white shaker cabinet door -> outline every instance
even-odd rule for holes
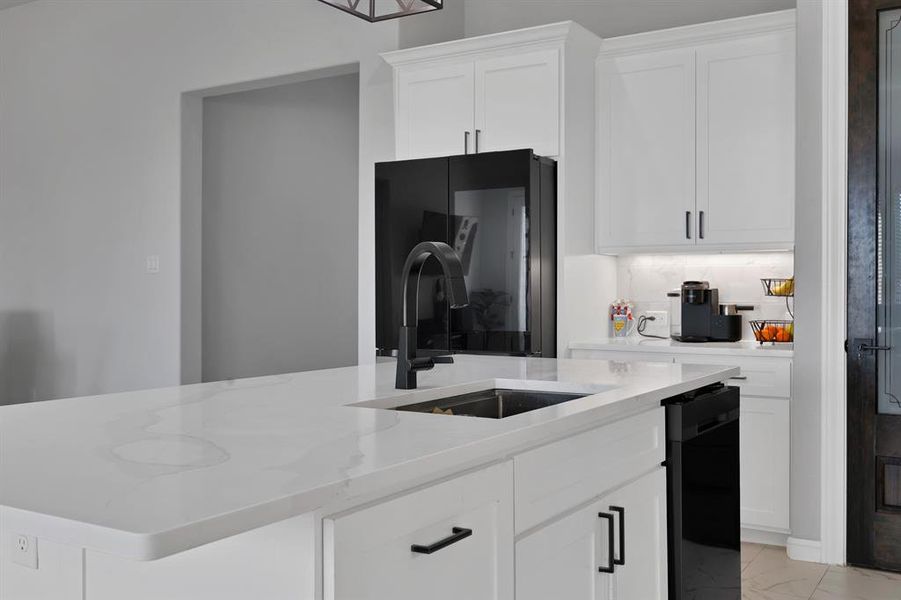
[[[440,483],[358,511],[323,520],[323,587],[325,600],[507,600],[513,600],[513,481],[511,464],[505,463]]]
[[[742,396],[740,416],[740,451],[741,521],[743,527],[789,532],[790,447],[790,400],[786,398],[770,398]]]
[[[792,30],[697,47],[698,100],[697,104],[698,136],[697,224],[699,244],[794,243],[795,153],[795,37]]]
[[[678,49],[668,51],[609,58],[599,61],[597,69],[598,95],[598,181],[597,237],[599,250],[628,247],[691,246],[695,245],[695,57],[692,49]]]
[[[611,575],[599,572],[599,567],[608,565],[608,523],[599,514],[602,504],[597,502],[547,526],[519,541],[516,546],[516,600],[547,600],[557,598],[571,600],[600,600],[610,598],[612,581]]]
[[[470,60],[460,63],[414,68],[399,68],[396,75],[396,154],[398,159],[424,158],[462,154],[474,151],[473,127],[474,117],[473,92],[474,65]]]
[[[615,558],[623,564],[617,565],[613,577],[613,599],[618,600],[666,600],[668,592],[666,470],[661,468],[612,493],[605,498],[602,509],[616,518],[615,537]]]
[[[489,58],[477,59],[475,63],[475,120],[474,143],[478,143],[478,152],[531,148],[536,154],[544,156],[558,156],[560,146],[560,54],[557,48]]]
[[[564,598],[571,600],[667,600],[666,471],[660,468],[603,497],[587,507],[548,525],[518,542],[516,561],[516,600],[546,600],[550,598]]]

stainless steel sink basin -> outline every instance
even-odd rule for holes
[[[584,397],[590,394],[582,394],[555,392],[493,388],[484,390],[417,403],[394,407],[395,410],[450,415],[500,419]]]

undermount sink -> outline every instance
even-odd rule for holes
[[[457,416],[463,416],[500,419],[584,397],[591,394],[493,388],[394,407],[394,410]]]

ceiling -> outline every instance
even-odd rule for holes
[[[0,10],[8,8],[29,2],[34,0],[0,0]]]

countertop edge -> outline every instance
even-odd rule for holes
[[[703,354],[725,356],[744,356],[758,358],[793,358],[795,349],[778,347],[768,348],[758,348],[757,342],[747,341],[749,347],[713,347],[702,345],[683,344],[676,346],[656,345],[654,340],[631,340],[627,342],[616,340],[585,340],[570,342],[569,350],[589,350],[635,352],[643,352],[667,354]],[[651,343],[641,344],[645,341]]]

